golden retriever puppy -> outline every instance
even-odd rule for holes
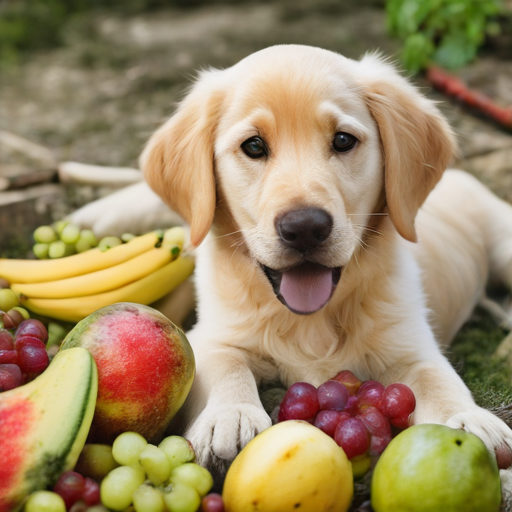
[[[279,378],[287,385],[303,380],[316,386],[345,368],[364,379],[407,383],[418,398],[413,423],[435,422],[470,431],[481,437],[491,451],[512,448],[512,431],[494,415],[475,404],[467,388],[441,353],[477,303],[491,272],[512,286],[512,207],[497,198],[462,170],[443,173],[455,149],[453,132],[435,106],[379,57],[370,54],[357,62],[326,50],[292,45],[271,47],[251,55],[229,69],[203,71],[173,117],[152,136],[140,161],[150,187],[191,225],[191,243],[197,247],[198,323],[188,335],[197,358],[197,377],[180,418],[202,465],[228,461],[254,436],[272,424],[258,397],[257,387],[261,380]]]

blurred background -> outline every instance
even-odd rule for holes
[[[9,254],[29,249],[24,242],[34,223],[61,218],[72,209],[109,192],[111,187],[60,185],[56,182],[56,162],[71,161],[109,166],[137,167],[137,158],[148,136],[173,110],[196,71],[203,67],[228,67],[256,50],[275,44],[293,43],[320,46],[356,59],[368,51],[379,51],[396,61],[431,95],[422,72],[432,61],[457,72],[463,78],[504,106],[512,104],[512,2],[508,0],[276,0],[272,1],[226,0],[0,0],[0,130],[5,133],[0,138],[0,178],[7,175],[0,205],[0,252]],[[470,116],[448,100],[442,106],[460,136],[463,159],[512,145],[510,135]],[[495,188],[512,201],[512,176]],[[21,137],[46,148],[49,153],[32,148],[12,136]],[[32,189],[35,181],[56,186]],[[468,166],[477,174],[481,164]],[[494,174],[511,174],[498,169]]]
[[[320,46],[356,59],[368,51],[378,51],[394,60],[428,96],[435,98],[458,134],[461,150],[457,165],[476,175],[505,200],[512,200],[512,0],[214,0],[0,0],[0,257],[30,257],[34,227],[60,219],[73,210],[141,176],[115,171],[126,180],[92,180],[59,164],[69,161],[100,166],[137,168],[137,157],[150,134],[172,113],[196,71],[205,67],[226,68],[249,54],[270,45],[292,43]],[[507,332],[490,317],[478,311],[457,344],[452,357],[481,402],[490,406],[512,402],[509,368],[489,357]],[[503,115],[498,120],[492,111],[477,111],[465,92],[448,80],[437,92],[425,72],[435,64],[477,92],[486,95]]]

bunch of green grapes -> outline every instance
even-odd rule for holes
[[[157,446],[150,444],[139,434],[132,432],[125,432],[117,437],[112,448],[112,454],[115,460],[120,466],[110,471],[101,484],[101,500],[104,506],[115,511],[122,511],[132,505],[136,512],[195,512],[200,508],[202,498],[206,495],[213,485],[213,479],[208,470],[195,463],[195,455],[192,445],[185,439],[178,436],[167,437]]]
[[[33,236],[36,243],[33,247],[33,251],[36,257],[40,259],[51,259],[60,258],[74,254],[83,252],[95,247],[105,250],[117,246],[134,238],[134,235],[126,233],[120,237],[109,236],[105,237],[98,242],[94,234],[91,230],[87,229],[82,230],[77,226],[66,221],[59,221],[50,226],[46,225],[38,227],[34,232]]]

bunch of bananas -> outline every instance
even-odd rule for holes
[[[182,227],[175,227],[164,232],[156,231],[134,238],[125,244],[116,246],[104,251],[98,248],[91,249],[81,253],[55,260],[28,260],[0,259],[0,276],[11,282],[11,289],[19,298],[21,305],[38,314],[66,321],[77,322],[98,309],[117,302],[133,302],[147,305],[159,299],[171,291],[182,282],[192,273],[194,266],[193,260],[180,254],[186,236]]]

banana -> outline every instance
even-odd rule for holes
[[[122,263],[151,249],[162,239],[162,234],[159,230],[138,237],[127,243],[110,249],[104,252],[97,248],[75,255],[56,260],[30,260],[0,259],[0,276],[6,279],[11,283],[39,283],[64,279],[77,276],[104,269]]]
[[[66,321],[78,322],[96,310],[108,305],[119,302],[133,302],[148,305],[164,296],[180,284],[192,273],[194,266],[193,260],[189,258],[180,256],[175,260],[146,276],[136,281],[117,289],[98,294],[80,297],[57,299],[46,299],[38,298],[23,300],[23,305],[35,313]]]
[[[157,270],[175,258],[171,249],[162,247],[151,249],[123,263],[98,271],[66,279],[41,283],[17,284],[11,284],[11,290],[19,296],[23,295],[28,298],[37,298],[58,299],[93,295],[116,289],[138,280]]]

